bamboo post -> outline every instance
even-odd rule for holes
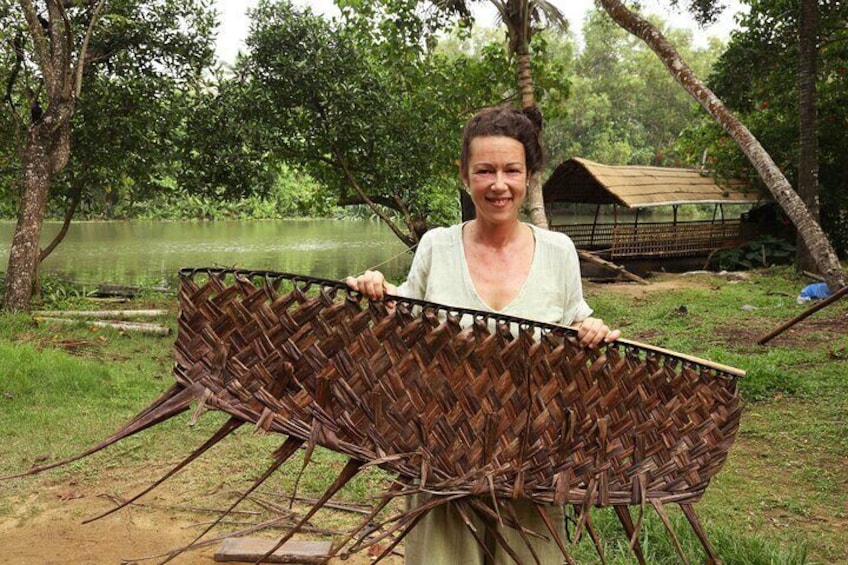
[[[760,345],[764,345],[769,341],[812,314],[838,300],[848,293],[848,286],[844,286],[839,290],[828,297],[820,301],[803,312],[782,325],[768,334],[760,338],[756,343]]]

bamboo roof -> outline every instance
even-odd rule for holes
[[[575,157],[561,163],[543,186],[544,201],[548,204],[555,202],[604,204],[616,204],[632,208],[695,203],[734,204],[752,204],[764,200],[758,191],[740,181],[718,184],[714,178],[695,169],[642,166],[610,166]]]

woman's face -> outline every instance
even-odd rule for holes
[[[467,168],[462,172],[462,180],[469,189],[470,195],[475,206],[478,220],[494,223],[517,220],[522,205],[526,195],[528,179],[524,147],[518,140],[504,136],[480,136],[472,139],[469,146],[469,155]]]

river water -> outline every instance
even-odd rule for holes
[[[391,279],[403,279],[411,263],[411,255],[393,233],[380,221],[327,220],[296,220],[189,222],[125,221],[107,222],[73,222],[65,239],[43,263],[43,270],[80,283],[153,284],[163,280],[172,281],[181,267],[232,267],[280,271],[336,279],[377,266]],[[0,222],[0,270],[5,270],[14,227],[14,222]],[[46,245],[62,226],[58,223],[48,222],[43,229],[42,245]]]

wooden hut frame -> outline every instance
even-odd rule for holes
[[[724,205],[752,205],[762,201],[761,196],[738,180],[720,185],[711,177],[693,169],[634,166],[608,166],[577,157],[560,163],[543,188],[550,229],[568,234],[577,247],[608,255],[612,260],[631,257],[665,258],[705,255],[743,238],[741,220],[725,218]],[[557,223],[552,207],[557,203],[596,204],[593,223],[571,224]],[[714,204],[712,220],[679,221],[678,207],[689,204]],[[672,206],[673,221],[639,222],[640,210],[658,206]],[[601,209],[605,205],[612,205],[613,222],[599,222]],[[619,216],[619,207],[636,210],[632,221],[622,221]]]

